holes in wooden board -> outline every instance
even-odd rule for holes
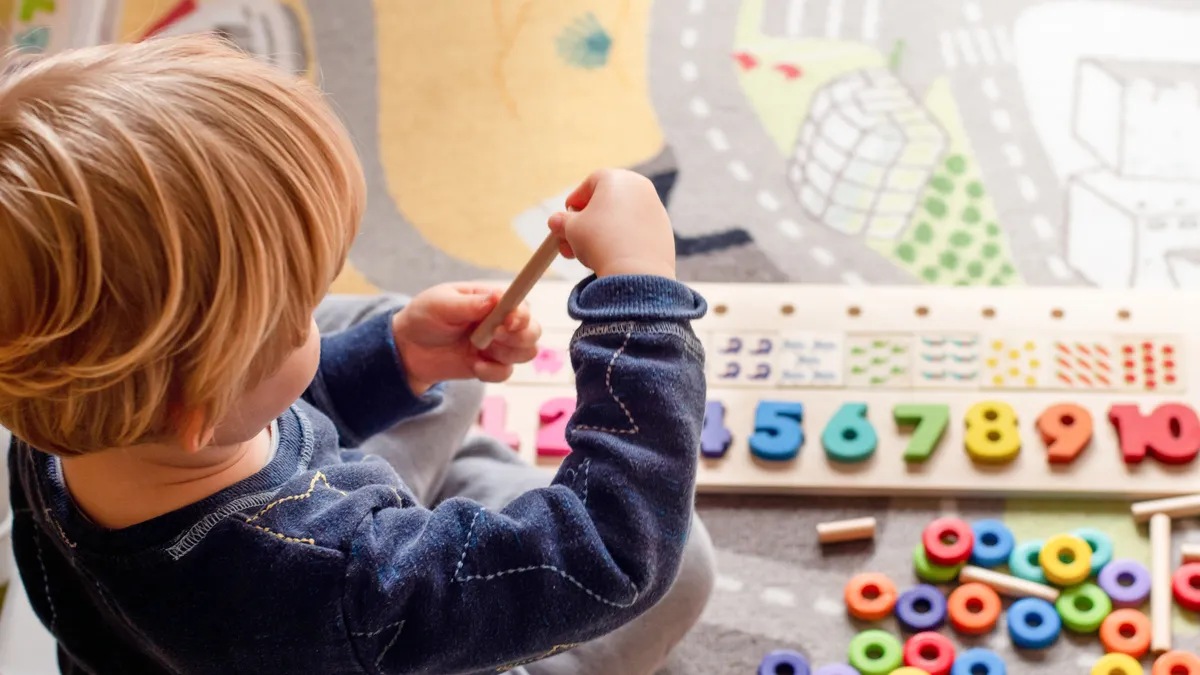
[[[728,311],[728,307],[722,303],[714,305],[713,310],[714,314],[719,315],[725,315]]]
[[[1117,318],[1120,320],[1128,320],[1131,318],[1131,314],[1130,310],[1126,309],[1120,309],[1117,313]]]
[[[923,317],[928,316],[930,311],[928,307],[921,305],[923,306],[917,306],[914,311],[917,317]]]
[[[984,307],[981,311],[981,315],[985,318],[994,318],[996,315],[996,310],[991,307]]]
[[[1055,308],[1051,310],[1050,314],[1053,319],[1062,319],[1065,315],[1064,311],[1060,308]]]
[[[856,317],[861,316],[862,312],[861,308],[858,306],[851,306],[847,308],[847,314],[852,317]]]
[[[780,307],[780,313],[785,316],[790,316],[795,313],[795,309],[794,305],[790,303],[786,303]]]

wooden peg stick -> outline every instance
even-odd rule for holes
[[[872,517],[820,523],[816,526],[819,542],[825,544],[870,539],[874,538],[876,526],[876,519]]]
[[[976,566],[965,565],[959,573],[959,581],[963,583],[977,582],[988,586],[1004,595],[1017,598],[1030,597],[1039,598],[1052,603],[1058,600],[1060,593],[1056,588]]]
[[[1150,517],[1151,579],[1150,611],[1151,615],[1151,651],[1156,653],[1170,651],[1172,643],[1172,622],[1171,525],[1171,517],[1161,512]]]
[[[509,314],[518,307],[538,281],[558,256],[561,238],[551,232],[545,239],[503,294],[496,306],[471,334],[470,341],[478,349],[485,349],[491,344],[495,331]]]
[[[1185,563],[1200,562],[1200,543],[1186,543],[1181,545],[1181,550],[1182,562]]]
[[[1149,521],[1154,514],[1161,513],[1173,518],[1180,518],[1200,515],[1200,494],[1189,495],[1134,503],[1131,507],[1131,512],[1136,522],[1142,523]]]

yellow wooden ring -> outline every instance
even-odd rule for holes
[[[1081,538],[1073,535],[1059,535],[1048,539],[1039,554],[1039,563],[1046,577],[1051,583],[1062,586],[1067,586],[1077,584],[1087,579],[1091,572],[1091,549],[1089,544]]]
[[[1143,675],[1144,671],[1138,660],[1125,654],[1111,653],[1102,657],[1096,662],[1091,671],[1091,675]]]
[[[891,671],[890,675],[930,675],[924,670],[919,668],[908,666],[906,666],[901,668]]]

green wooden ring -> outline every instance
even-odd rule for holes
[[[1013,549],[1009,559],[1009,570],[1013,576],[1038,583],[1046,584],[1047,580],[1038,560],[1045,541],[1039,540],[1021,542]]]
[[[888,675],[903,665],[903,649],[899,640],[887,632],[880,630],[868,630],[860,633],[851,640],[848,651],[848,662],[863,675]]]
[[[1091,583],[1083,583],[1062,591],[1056,603],[1056,608],[1067,628],[1078,633],[1092,633],[1097,631],[1105,619],[1112,611],[1111,598],[1098,586]]]
[[[964,565],[944,566],[934,564],[929,561],[923,544],[919,544],[914,548],[913,559],[915,572],[919,579],[933,583],[946,583],[955,580]]]

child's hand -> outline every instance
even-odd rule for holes
[[[652,183],[641,175],[626,170],[602,170],[593,174],[566,199],[568,211],[554,214],[549,220],[549,228],[565,240],[561,253],[568,258],[577,258],[600,277],[625,274],[647,274],[675,278],[675,256],[674,237],[669,218]]]
[[[508,316],[496,332],[493,341],[486,350],[480,351],[470,343],[469,336],[473,327],[487,316],[499,300],[501,291],[477,284],[453,283],[433,287],[419,294],[402,310],[393,317],[392,326],[397,347],[414,393],[420,395],[437,382],[474,377],[486,382],[502,382],[511,376],[514,364],[531,361],[537,355],[537,342],[541,335],[541,327],[531,316],[528,304],[523,303]]]

